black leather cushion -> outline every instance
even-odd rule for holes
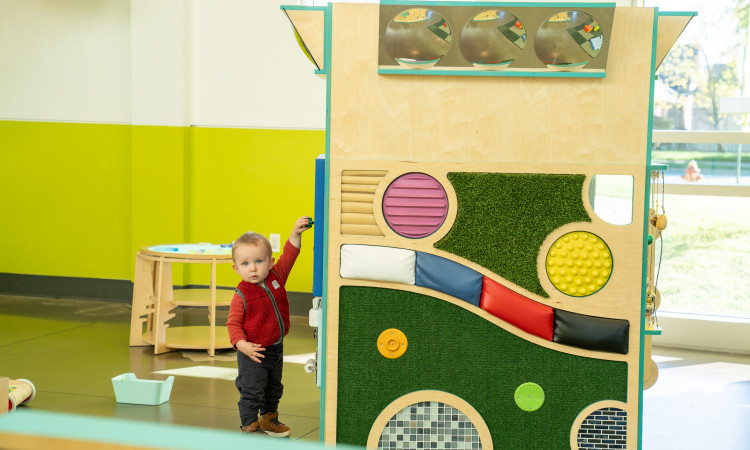
[[[628,353],[629,322],[626,320],[595,317],[559,310],[555,310],[554,342],[586,349],[625,354]]]

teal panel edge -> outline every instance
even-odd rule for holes
[[[652,170],[666,170],[670,167],[666,164],[653,164],[653,163],[649,165],[649,169]]]
[[[648,267],[648,238],[649,231],[648,227],[650,188],[650,174],[651,168],[648,164],[651,160],[652,137],[653,127],[653,107],[655,87],[656,53],[658,30],[658,22],[659,12],[658,8],[654,8],[650,77],[649,105],[647,139],[646,143],[647,149],[645,183],[644,214],[642,252],[642,275],[641,298],[640,331],[639,354],[638,405],[638,422],[637,449],[642,449],[643,431],[643,377],[645,349],[645,320],[646,298],[646,279]]]
[[[325,430],[325,411],[327,360],[326,361],[327,347],[328,276],[329,246],[329,209],[330,187],[330,148],[331,126],[331,70],[332,60],[331,56],[332,40],[332,4],[330,3],[325,7],[324,20],[324,51],[326,56],[324,60],[324,67],[326,74],[326,123],[325,146],[325,177],[324,188],[325,192],[324,201],[324,233],[323,268],[322,317],[321,326],[319,330],[319,339],[322,339],[322,350],[320,367],[322,372],[319,376],[321,381],[320,400],[320,415],[319,438],[320,442],[324,442]]]
[[[511,72],[505,71],[480,71],[458,70],[441,70],[419,69],[394,69],[378,68],[378,74],[385,75],[416,75],[451,76],[465,76],[526,77],[569,78],[605,78],[606,72],[563,72],[541,71],[515,71]]]
[[[658,330],[647,330],[645,331],[645,335],[660,335],[662,334],[662,330],[660,329],[656,329]]]
[[[282,10],[308,10],[327,11],[328,7],[322,6],[313,6],[293,5],[281,5],[280,8]]]
[[[612,8],[616,7],[616,3],[591,3],[587,2],[577,3],[534,2],[472,2],[450,1],[425,1],[409,0],[405,1],[389,0],[380,0],[380,5],[428,6],[464,6],[468,7],[477,6],[540,7],[553,7],[562,9],[571,8]]]
[[[663,12],[659,12],[659,17],[666,16],[696,16],[698,15],[697,11],[665,11]]]

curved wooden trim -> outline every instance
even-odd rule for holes
[[[489,429],[480,414],[467,402],[461,398],[447,392],[431,390],[422,390],[413,392],[400,397],[389,404],[379,415],[376,419],[371,428],[367,443],[366,448],[371,449],[377,449],[379,440],[383,430],[391,418],[406,407],[416,403],[429,401],[440,402],[459,409],[470,420],[477,430],[482,447],[488,449],[493,448],[492,439]]]

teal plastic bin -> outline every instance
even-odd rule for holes
[[[167,402],[169,399],[174,380],[174,376],[170,376],[165,380],[152,380],[138,379],[134,373],[125,373],[112,378],[112,382],[117,403],[122,403],[148,405],[158,405]]]

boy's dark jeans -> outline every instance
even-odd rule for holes
[[[242,426],[246,426],[258,419],[258,413],[263,414],[277,411],[279,402],[283,392],[282,376],[283,362],[283,343],[268,346],[262,353],[266,358],[260,358],[261,363],[254,362],[242,352],[237,351],[238,373],[235,384],[241,395],[238,404]]]

